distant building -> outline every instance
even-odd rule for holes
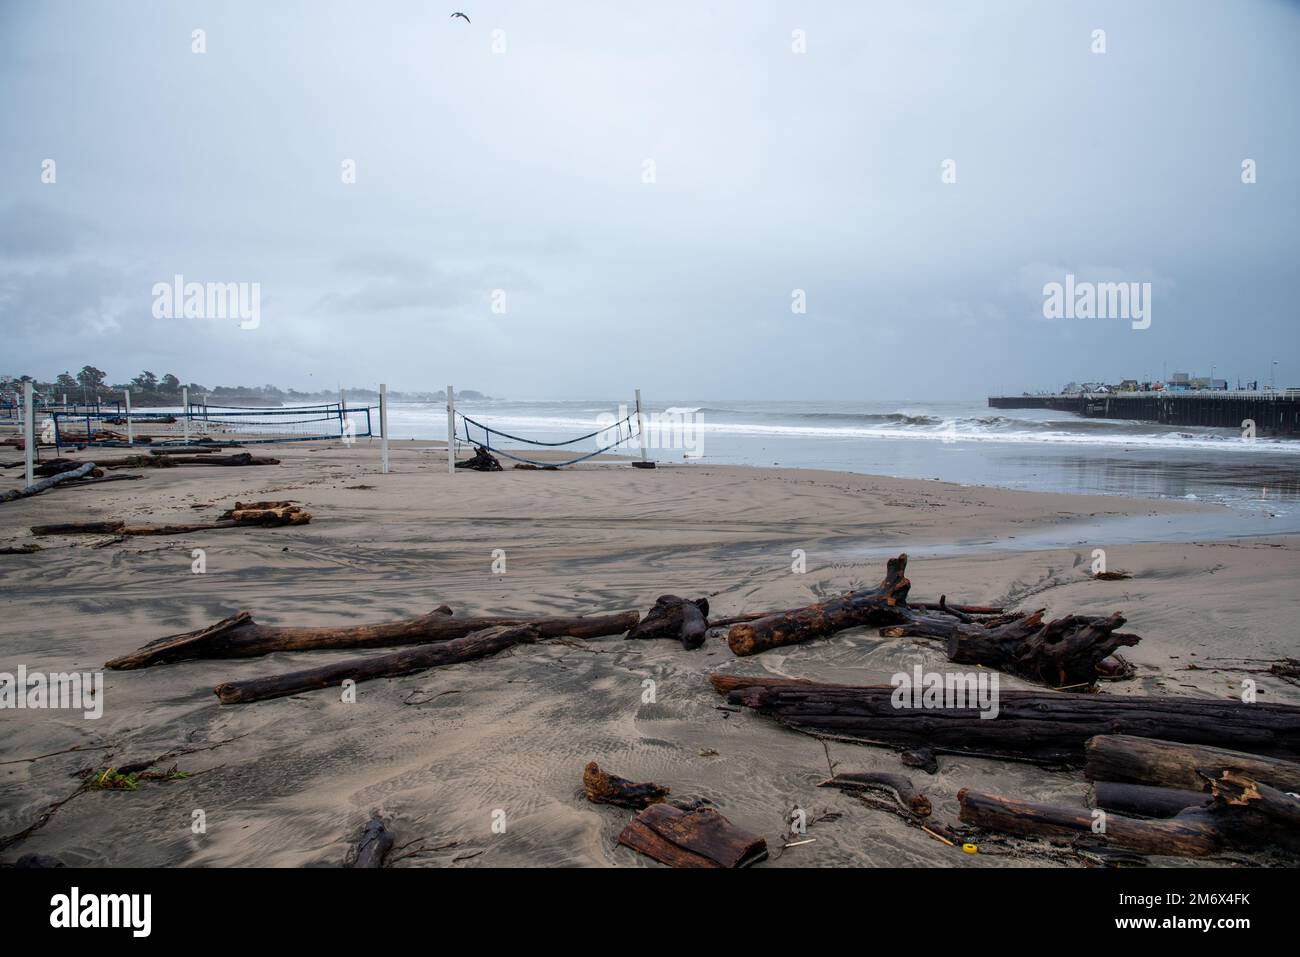
[[[1120,392],[1135,392],[1140,390],[1140,386],[1137,380],[1130,379],[1126,379],[1121,381],[1117,389]]]
[[[1065,386],[1062,390],[1062,394],[1067,395],[1075,395],[1080,394],[1083,390],[1078,383],[1072,381]]]

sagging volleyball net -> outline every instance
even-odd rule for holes
[[[50,413],[48,426],[38,426],[52,433],[41,437],[57,446],[132,447],[138,445],[157,447],[192,445],[239,445],[328,440],[350,441],[372,435],[372,407],[331,403],[307,406],[269,408],[191,404],[182,409],[138,411],[86,411]]]
[[[470,417],[458,410],[453,410],[456,429],[455,442],[485,449],[494,454],[522,464],[545,468],[571,466],[604,454],[629,449],[639,440],[638,414],[634,412],[626,414],[620,419],[586,434],[556,441],[534,439],[510,433]],[[532,448],[543,449],[564,449],[571,453],[582,453],[563,460],[533,458],[520,453]],[[583,451],[584,447],[595,445],[594,451]]]

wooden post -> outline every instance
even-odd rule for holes
[[[640,446],[640,454],[642,463],[647,460],[647,442],[645,432],[645,425],[642,407],[641,394],[639,388],[635,390],[636,413],[637,423]]]
[[[190,431],[189,427],[190,413],[188,395],[188,387],[182,387],[182,394],[183,413],[184,431],[184,443],[188,446],[190,439]]]
[[[124,391],[125,403],[125,413],[127,429],[128,443],[128,447],[133,447],[133,426],[131,416],[131,409],[130,392],[129,387]]]
[[[451,475],[455,474],[455,427],[454,388],[449,384],[446,391],[447,407],[447,437],[448,459],[448,470]]]
[[[338,394],[340,395],[339,412],[340,437],[345,436],[345,414],[346,408],[345,393],[341,386]]]
[[[381,448],[382,474],[389,474],[389,453],[388,442],[389,438],[387,420],[386,384],[381,383],[379,387],[379,410],[381,437]]]
[[[35,444],[33,390],[33,382],[29,379],[23,382],[23,417],[24,454],[26,487],[34,485],[34,456]]]

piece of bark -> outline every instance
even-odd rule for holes
[[[307,524],[312,517],[299,506],[290,501],[260,501],[247,503],[236,502],[234,506],[219,516],[219,521],[229,521],[239,525],[255,525],[269,527],[284,525]]]
[[[504,470],[499,460],[484,447],[476,446],[475,453],[471,458],[455,461],[455,468],[469,470],[485,472],[500,472]]]
[[[386,856],[393,846],[395,839],[379,816],[375,815],[366,824],[356,848],[355,856],[352,864],[352,868],[381,868]]]
[[[925,794],[916,789],[910,778],[905,775],[888,772],[854,772],[836,774],[833,778],[820,782],[818,787],[832,787],[844,790],[884,790],[894,795],[902,807],[919,817],[928,817],[932,811],[931,801]]]
[[[704,643],[708,629],[707,617],[709,608],[708,599],[703,597],[692,601],[672,595],[663,595],[656,599],[655,604],[638,625],[628,632],[627,639],[648,639],[667,638],[677,640],[688,650],[698,648]]]
[[[90,474],[96,467],[95,463],[89,462],[72,469],[45,478],[21,489],[10,490],[0,493],[0,503],[7,502],[36,495],[55,487],[64,482],[82,478]]]
[[[959,791],[960,820],[964,823],[1005,833],[1048,838],[1085,838],[1090,842],[1121,847],[1144,854],[1199,857],[1216,853],[1227,845],[1223,822],[1214,812],[1201,809],[1187,809],[1166,820],[1140,820],[1109,812],[1099,819],[1088,809],[1033,803],[967,789]]]
[[[385,647],[451,641],[494,626],[534,625],[542,637],[589,638],[622,633],[635,626],[640,616],[635,612],[579,617],[492,617],[456,618],[445,604],[423,616],[378,624],[331,627],[266,626],[257,624],[245,610],[206,628],[156,639],[132,653],[109,661],[106,668],[129,669],[200,658],[233,658],[254,657],[281,651]]]
[[[639,810],[650,805],[663,802],[670,792],[670,788],[652,783],[636,783],[604,771],[593,761],[586,765],[583,775],[583,786],[586,797],[590,802],[608,804]]]
[[[347,679],[358,683],[379,678],[399,677],[433,668],[491,656],[517,644],[535,642],[542,636],[532,625],[490,627],[455,640],[409,648],[383,655],[259,678],[220,684],[213,690],[223,704],[249,703],[329,687],[339,687]]]
[[[729,703],[755,709],[796,730],[812,734],[887,745],[902,749],[928,747],[937,752],[1003,756],[1047,763],[1083,764],[1087,739],[1100,734],[1132,734],[1188,743],[1224,747],[1287,758],[1300,756],[1300,708],[1277,704],[1244,704],[1239,701],[1118,695],[1072,695],[1035,691],[999,691],[997,717],[986,718],[974,707],[917,708],[895,706],[895,687],[822,685],[792,680],[710,678],[716,688],[732,687],[726,692]]]
[[[295,505],[287,509],[244,512],[214,522],[141,525],[128,525],[120,521],[63,523],[31,527],[32,534],[39,535],[114,534],[124,536],[158,536],[188,534],[204,531],[253,527],[271,527],[308,524],[312,514]]]
[[[619,842],[662,863],[678,868],[733,868],[749,866],[766,858],[767,848],[765,839],[735,826],[713,808],[705,807],[685,812],[664,802],[650,806],[635,817],[620,834]]]
[[[1106,781],[1098,781],[1093,784],[1091,802],[1093,807],[1135,816],[1157,818],[1167,818],[1175,816],[1186,808],[1211,806],[1214,802],[1212,796],[1207,793],[1184,789]]]
[[[1102,734],[1086,742],[1086,776],[1091,780],[1135,783],[1190,790],[1208,790],[1203,772],[1234,770],[1284,791],[1300,791],[1300,762],[1223,748],[1126,734]]]
[[[753,655],[769,649],[807,641],[856,626],[893,623],[901,618],[895,607],[905,605],[910,583],[905,576],[907,556],[903,554],[888,561],[886,576],[878,586],[869,590],[846,593],[823,602],[733,626],[729,630],[727,641],[732,652],[739,656]]]

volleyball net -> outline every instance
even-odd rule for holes
[[[346,443],[373,435],[372,406],[351,406],[341,403],[276,408],[206,405],[191,403],[186,408],[139,411],[56,411],[49,414],[47,423],[37,423],[38,432],[50,432],[41,438],[57,446],[129,447],[139,445],[158,447],[193,445],[239,445],[330,440],[341,440]]]
[[[477,420],[455,409],[454,414],[456,425],[455,443],[462,441],[471,446],[483,448],[495,454],[519,463],[545,468],[570,466],[627,447],[640,436],[635,412],[586,434],[556,441],[545,441],[512,434]],[[532,448],[552,450],[564,449],[571,453],[582,453],[564,460],[531,458],[519,453]],[[587,442],[596,446],[593,451],[582,451],[579,447]]]

